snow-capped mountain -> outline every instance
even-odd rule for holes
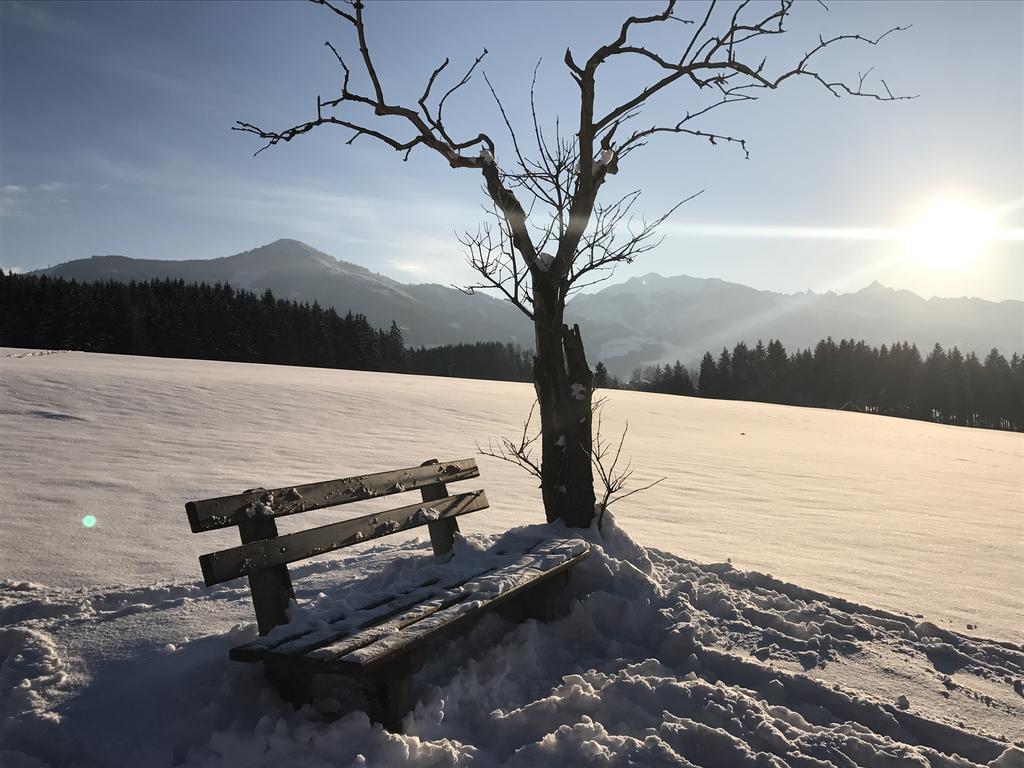
[[[924,354],[936,342],[982,355],[995,346],[1007,355],[1024,350],[1024,301],[992,302],[975,298],[924,298],[905,290],[895,290],[875,283],[855,293],[774,293],[720,280],[685,276],[665,277],[651,273],[570,300],[566,319],[581,324],[591,363],[602,359],[613,373],[627,376],[634,366],[677,360],[693,365],[706,350],[715,351],[743,340],[752,345],[759,339],[779,338],[790,350],[812,345],[823,337],[863,339],[874,345],[905,339],[919,344]],[[439,284],[404,284],[354,264],[340,260],[296,240],[283,239],[237,255],[207,260],[160,261],[106,255],[68,262],[40,272],[83,280],[144,280],[167,277],[190,281],[223,282],[260,293],[268,287],[278,296],[365,314],[372,325],[385,328],[394,320],[400,325],[408,344],[429,345],[475,341],[501,341],[532,345],[531,323],[508,303],[483,294],[471,296]]]

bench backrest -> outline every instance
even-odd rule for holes
[[[455,517],[489,507],[484,490],[449,495],[445,484],[480,476],[473,458],[444,462],[430,460],[417,467],[275,489],[253,489],[240,494],[188,502],[185,507],[193,533],[238,526],[242,545],[200,556],[200,566],[207,586],[248,575],[260,633],[265,634],[276,625],[287,623],[285,610],[294,593],[286,564],[427,524],[435,556],[444,558],[450,552],[458,525]],[[421,502],[285,535],[277,535],[276,518],[417,489],[421,491]]]

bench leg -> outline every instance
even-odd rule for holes
[[[409,679],[396,679],[394,680],[380,680],[368,681],[366,685],[367,701],[367,714],[372,721],[378,722],[391,732],[402,733],[402,720],[412,707],[411,686]]]
[[[546,623],[552,621],[556,618],[555,605],[558,594],[563,590],[568,581],[570,572],[566,571],[529,590],[519,597],[502,606],[498,607],[497,611],[502,617],[516,623],[531,619]]]
[[[538,591],[538,595],[531,616],[541,622],[552,622],[556,617],[555,605],[557,597],[567,585],[570,573],[566,571],[548,580]]]
[[[402,720],[413,706],[411,678],[416,661],[407,656],[374,673],[372,677],[363,680],[363,686],[367,700],[367,713],[371,720],[380,723],[388,730],[395,733],[402,733]]]
[[[265,674],[284,701],[292,704],[295,709],[299,709],[304,705],[312,702],[312,672],[305,666],[291,663],[285,660],[264,660]]]

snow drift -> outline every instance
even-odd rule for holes
[[[405,720],[406,735],[390,734],[350,709],[353,693],[330,677],[319,678],[316,704],[295,712],[275,697],[257,668],[226,662],[227,649],[256,634],[250,622],[228,627],[230,621],[249,612],[246,588],[203,589],[195,582],[79,595],[8,580],[0,588],[5,629],[0,630],[4,725],[0,734],[5,765],[171,765],[216,766],[456,765],[941,766],[1011,766],[1024,757],[1008,741],[1022,738],[1024,655],[1021,648],[951,633],[916,619],[849,603],[724,564],[706,567],[635,543],[606,515],[603,532],[587,532],[596,553],[575,570],[556,622],[513,625],[493,616],[480,623],[468,637],[441,647],[415,681],[416,708]],[[320,614],[432,567],[427,544],[409,542],[299,569],[299,613]],[[497,537],[478,535],[457,540],[456,559],[474,560]],[[828,670],[849,667],[865,677],[856,688],[831,682]]]

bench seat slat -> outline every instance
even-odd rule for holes
[[[330,643],[340,635],[353,634],[409,610],[435,597],[443,590],[434,583],[394,597],[396,598],[354,611],[334,622],[312,629],[306,627],[291,634],[275,633],[275,642],[265,644],[257,641],[230,649],[230,658],[237,661],[259,661],[269,652],[289,656]]]
[[[544,558],[533,555],[527,560],[497,571],[483,580],[483,589],[459,590],[463,593],[445,601],[437,600],[438,606],[423,612],[413,621],[404,624],[400,632],[387,632],[371,643],[348,651],[341,656],[329,654],[327,647],[307,654],[307,658],[316,659],[336,671],[366,673],[440,634],[449,631],[480,614],[569,569],[589,555],[589,548],[552,554]],[[507,580],[502,591],[487,590],[488,582]]]
[[[481,614],[566,571],[588,556],[591,552],[587,550],[546,571],[541,571],[519,583],[514,589],[483,600],[473,600],[453,605],[437,612],[403,630],[401,634],[393,638],[383,638],[372,645],[351,653],[334,666],[339,670],[346,669],[365,674],[435,637],[451,631]]]
[[[192,531],[196,533],[233,526],[250,519],[254,514],[271,517],[279,517],[421,488],[440,483],[452,482],[478,477],[479,473],[475,460],[470,458],[416,467],[269,490],[259,489],[228,496],[187,502],[186,509]]]
[[[261,658],[286,657],[294,660],[301,659],[315,669],[338,671],[364,671],[407,649],[411,645],[417,645],[453,625],[509,599],[571,567],[589,555],[589,548],[583,541],[548,541],[515,559],[489,571],[461,578],[460,583],[445,590],[440,583],[422,591],[420,601],[409,600],[408,608],[373,621],[359,620],[360,629],[346,622],[319,628],[309,635],[282,644],[262,654]]]
[[[456,516],[488,508],[487,497],[482,489],[429,502],[423,502],[243,545],[200,556],[200,563],[207,586],[244,576],[274,565],[291,563],[358,543],[423,525],[435,520]]]
[[[342,608],[333,613],[329,613],[315,625],[298,626],[294,624],[278,627],[272,633],[231,649],[230,656],[235,661],[260,661],[268,651],[291,656],[305,653],[383,622],[432,598],[445,591],[454,589],[497,570],[501,563],[470,572],[461,571],[429,577],[410,588],[392,593],[384,599],[373,600],[356,608]],[[522,542],[514,554],[526,555],[547,539],[530,539]],[[509,552],[494,552],[498,556],[509,556]]]
[[[347,642],[336,648],[322,648],[306,654],[310,658],[321,660],[335,669],[365,672],[381,664],[396,654],[404,653],[441,632],[448,631],[482,611],[488,610],[553,577],[588,556],[590,548],[531,554],[516,562],[487,575],[477,583],[475,588],[459,588],[452,596],[423,611],[411,621],[403,622],[399,632],[387,632],[380,635],[371,643],[349,648]]]

